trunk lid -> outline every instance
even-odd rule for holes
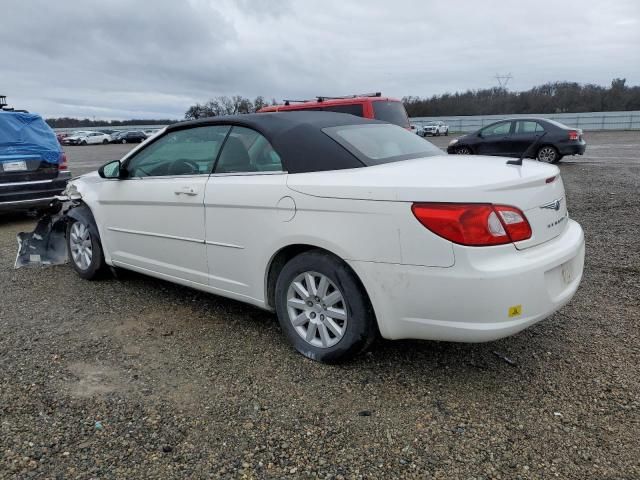
[[[562,233],[567,224],[567,212],[564,188],[556,166],[524,159],[522,166],[506,165],[506,158],[456,155],[442,155],[355,169],[297,174],[288,176],[288,187],[300,193],[319,197],[383,201],[416,202],[490,203],[515,206],[524,212],[532,228],[532,238],[515,244],[517,249],[525,249],[548,241]],[[554,181],[546,181],[554,176]]]

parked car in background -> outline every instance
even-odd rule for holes
[[[111,143],[139,143],[145,141],[147,138],[146,134],[142,131],[139,131],[124,131],[117,134],[111,139]]]
[[[60,132],[62,133],[56,133],[56,137],[59,143],[62,144],[62,142],[66,137],[70,136],[70,134],[65,132]]]
[[[540,118],[514,118],[495,122],[475,132],[458,138],[451,141],[447,149],[449,154],[482,155],[494,155],[510,157],[519,157],[524,153],[526,158],[535,158],[546,163],[557,163],[566,155],[583,155],[586,149],[586,143],[583,138],[582,130],[569,127],[556,121]]]
[[[54,132],[38,114],[0,111],[0,211],[31,210],[39,210],[46,209],[55,197],[62,192],[71,176],[67,166],[67,161]]]
[[[418,134],[424,137],[429,135],[434,136],[438,136],[443,135],[448,136],[449,132],[449,126],[441,121],[434,121],[423,124]]]
[[[319,96],[312,100],[285,100],[285,104],[265,107],[258,111],[262,113],[267,112],[303,111],[327,111],[350,114],[361,117],[380,120],[395,124],[404,128],[411,129],[407,113],[403,104],[400,100],[382,96],[380,92],[376,93],[338,97],[327,97]]]
[[[62,145],[79,145],[86,136],[94,132],[91,131],[83,131],[75,131],[70,134],[62,139]]]
[[[159,133],[161,129],[146,129],[148,130],[144,130],[145,135],[149,138]]]
[[[557,167],[527,160],[519,167],[487,158],[443,155],[442,151],[404,128],[384,122],[330,112],[293,112],[223,116],[173,124],[153,140],[93,172],[73,180],[65,193],[75,206],[67,212],[67,244],[72,267],[84,279],[96,278],[109,264],[242,301],[276,312],[283,332],[299,352],[315,361],[336,361],[366,350],[379,334],[388,339],[412,338],[470,342],[488,341],[511,335],[551,315],[570,300],[580,284],[584,260],[584,237],[580,225],[568,217],[564,187]]]
[[[84,137],[80,142],[80,145],[105,144],[111,143],[111,135],[101,132],[91,132]]]

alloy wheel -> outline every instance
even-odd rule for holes
[[[467,147],[459,147],[456,149],[456,153],[462,155],[469,155],[471,154],[471,150]]]
[[[86,225],[80,222],[75,222],[71,227],[69,244],[72,258],[77,267],[82,270],[86,270],[90,267],[93,255],[93,251],[90,233]]]
[[[321,348],[328,348],[337,344],[345,335],[348,320],[347,305],[342,293],[328,277],[320,273],[311,271],[298,274],[290,284],[287,293],[287,309],[289,320],[300,337],[311,345]]]
[[[549,147],[544,147],[540,149],[537,156],[538,160],[544,162],[548,163],[552,163],[556,160],[557,156],[556,150],[552,147],[548,146]]]

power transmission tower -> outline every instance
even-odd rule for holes
[[[496,74],[494,78],[498,81],[499,87],[502,89],[506,89],[508,82],[514,77],[509,73],[505,75]]]

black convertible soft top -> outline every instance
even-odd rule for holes
[[[364,167],[364,163],[322,131],[323,128],[347,125],[370,124],[380,124],[385,122],[363,118],[348,114],[312,111],[293,111],[289,112],[262,113],[213,117],[177,123],[167,127],[167,131],[171,131],[207,125],[236,125],[253,129],[264,135],[281,157],[284,169],[290,173],[301,173]]]

